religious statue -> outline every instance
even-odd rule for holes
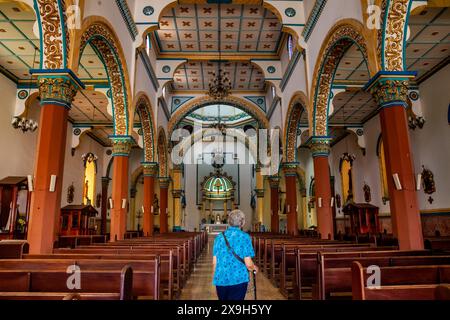
[[[219,214],[217,214],[216,219],[215,225],[216,224],[221,224],[221,218]]]
[[[341,198],[340,194],[337,194],[336,197],[336,204],[337,208],[341,208],[342,203],[341,202]]]
[[[96,197],[96,207],[99,208],[101,207],[101,203],[102,197],[101,193],[98,193]]]
[[[157,194],[154,195],[153,204],[153,211],[154,215],[158,215],[159,213],[159,202]]]
[[[436,190],[436,189],[433,172],[428,169],[427,168],[426,170],[424,166],[421,167],[423,168],[422,175],[422,183],[425,194],[431,195],[432,194],[437,191]],[[434,200],[431,196],[430,196],[428,200],[431,205]]]
[[[367,203],[370,203],[371,201],[371,191],[370,186],[369,186],[365,183],[364,187],[363,188],[364,194],[364,198]]]
[[[68,188],[67,193],[67,203],[72,204],[74,200],[74,194],[75,190],[73,182]]]

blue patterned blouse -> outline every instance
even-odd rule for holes
[[[217,259],[217,263],[213,281],[213,285],[218,286],[231,286],[249,282],[249,273],[246,266],[235,257],[227,247],[223,235],[219,234],[216,238],[214,243],[213,254]],[[226,236],[231,247],[237,255],[244,259],[246,257],[254,257],[254,252],[250,236],[236,227],[230,227],[225,233]]]

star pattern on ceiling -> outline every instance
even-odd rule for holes
[[[219,62],[215,61],[188,61],[176,70],[174,74],[173,85],[173,90],[207,90],[209,84],[213,77],[214,73],[217,73],[219,68]],[[224,62],[220,62],[221,68],[226,74],[230,80],[232,85],[232,90],[243,91],[260,91],[265,89],[265,78],[263,72],[256,66],[249,62],[232,62],[226,61]]]
[[[214,53],[220,51],[224,53],[247,53],[256,52],[273,54],[277,52],[282,36],[282,24],[272,12],[259,6],[222,4],[220,10],[218,5],[180,5],[164,12],[159,23],[161,29],[155,32],[160,53],[180,52],[187,53]]]

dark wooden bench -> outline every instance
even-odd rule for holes
[[[123,300],[130,300],[132,297],[133,279],[134,275],[131,267],[127,266],[120,270],[108,271],[84,271],[81,276],[81,290],[72,290],[68,288],[67,283],[69,275],[66,271],[44,270],[0,270],[0,299],[4,299],[8,300],[15,299],[24,299],[27,297],[44,300],[54,297],[65,297],[69,294],[81,294],[82,296],[86,294],[96,294],[91,297],[97,299],[104,299],[111,298]],[[37,297],[42,294],[41,298]],[[83,297],[88,298],[88,296]]]
[[[445,265],[450,265],[450,256],[395,256],[394,254],[389,256],[379,257],[368,256],[364,257],[327,259],[322,256],[319,262],[319,267],[317,280],[313,290],[313,299],[323,300],[331,298],[331,294],[348,294],[351,290],[351,282],[352,276],[351,267],[353,262],[357,261],[365,267],[373,265],[380,267],[409,266]]]
[[[450,283],[450,266],[417,266],[387,267],[381,268],[381,282],[379,287],[367,287],[366,285],[368,276],[366,270],[358,261],[352,262],[352,294],[353,300],[450,300],[450,286],[447,284]]]
[[[2,240],[4,241],[0,241],[0,259],[21,259],[23,255],[29,252],[29,245],[26,241],[20,240]]]

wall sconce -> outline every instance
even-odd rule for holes
[[[422,176],[422,174],[418,174],[417,176],[416,185],[416,190],[419,191],[421,190]]]
[[[399,176],[396,172],[394,175],[393,173],[393,177],[396,189],[397,190],[399,191],[402,190],[402,186],[400,181]]]
[[[318,200],[318,207],[321,208],[322,208],[322,198],[319,197]]]
[[[49,192],[55,192],[56,185],[56,181],[57,177],[56,175],[51,175],[50,185],[49,188]]]
[[[113,203],[113,198],[112,200],[110,197],[109,202],[110,209],[113,209],[114,208]]]
[[[127,199],[122,199],[122,209],[126,209],[127,201]]]
[[[331,199],[330,206],[333,207],[334,207],[334,203],[335,199],[333,196]]]
[[[33,192],[34,190],[33,179],[32,175],[28,175],[27,177],[28,181],[28,188],[29,192]]]
[[[141,208],[143,213],[145,214],[145,209],[143,205]]]

